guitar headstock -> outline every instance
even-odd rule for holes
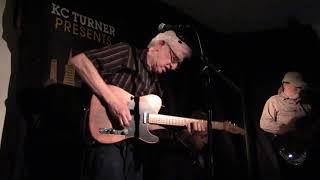
[[[228,132],[235,134],[238,134],[245,135],[245,130],[243,128],[239,127],[234,123],[229,122],[231,121],[225,121],[227,122],[223,122],[223,129]]]

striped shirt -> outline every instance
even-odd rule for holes
[[[100,74],[107,84],[111,84],[119,87],[136,96],[141,96],[149,94],[155,94],[161,96],[162,92],[160,88],[160,84],[157,76],[149,71],[146,61],[147,49],[139,50],[133,47],[126,43],[122,42],[109,46],[84,52],[86,56],[90,59]]]

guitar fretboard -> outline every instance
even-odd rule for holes
[[[203,123],[207,123],[207,120],[199,119],[188,118],[173,116],[157,114],[148,114],[147,121],[148,123],[153,124],[165,125],[178,126],[184,126],[193,122],[201,121]],[[220,130],[224,129],[223,127],[223,123],[219,122],[212,122],[213,129],[220,129]]]

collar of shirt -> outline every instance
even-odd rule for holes
[[[148,67],[147,63],[147,59],[146,57],[147,53],[147,49],[140,50],[138,49],[134,49],[134,47],[131,47],[129,51],[129,55],[127,64],[124,65],[124,67],[132,70],[136,70],[136,66],[135,62],[136,60],[140,61],[147,70],[151,73]]]
[[[281,92],[280,97],[281,97],[283,101],[287,101],[289,103],[294,103],[296,104],[300,103],[301,99],[300,97],[296,99],[292,99],[290,98],[285,94],[283,93],[285,92]]]

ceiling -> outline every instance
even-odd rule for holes
[[[311,24],[320,31],[320,0],[240,0],[166,0],[160,0],[163,2],[175,7],[184,13],[192,17],[199,22],[209,27],[221,32],[245,32],[286,26],[288,17],[294,17],[299,20],[300,23],[305,24]]]

